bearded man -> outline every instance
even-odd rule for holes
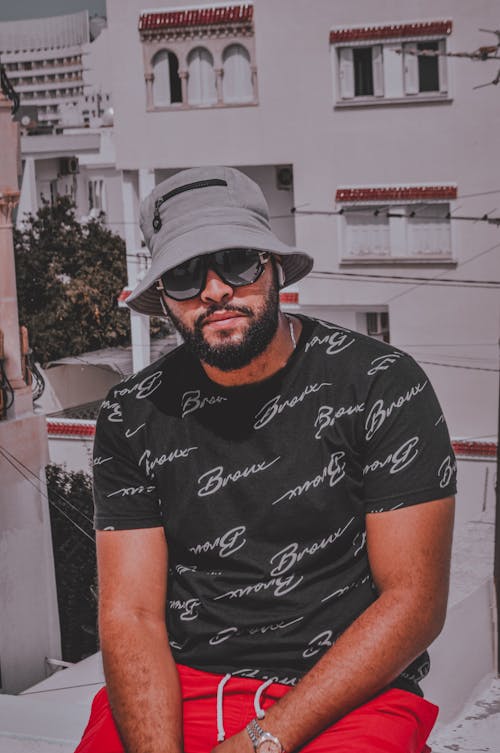
[[[312,269],[312,257],[279,241],[270,229],[268,208],[260,188],[241,172],[221,166],[182,171],[157,186],[141,207],[141,226],[153,264],[127,302],[136,312],[168,316],[185,340],[180,347],[111,390],[99,416],[95,446],[95,495],[99,583],[99,626],[107,688],[99,691],[78,753],[293,753],[348,753],[422,753],[438,711],[435,705],[423,699],[419,683],[430,667],[426,649],[442,629],[446,610],[453,515],[455,465],[445,421],[429,381],[411,357],[389,345],[329,323],[279,310],[279,289],[300,279]]]

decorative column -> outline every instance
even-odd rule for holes
[[[217,102],[222,105],[223,99],[223,89],[222,85],[223,69],[221,68],[217,68],[214,70],[216,78],[216,84]]]
[[[146,87],[146,109],[148,110],[153,109],[154,104],[153,97],[153,88],[154,74],[149,72],[144,75]]]
[[[187,85],[188,71],[184,69],[179,71],[179,77],[181,81],[181,89],[182,101],[183,105],[187,105],[188,101],[187,90]]]
[[[133,289],[140,280],[144,271],[141,262],[141,239],[137,220],[139,213],[139,180],[137,171],[122,171],[122,187],[123,215],[126,221],[125,228],[125,239],[127,258],[128,287]],[[149,317],[130,310],[133,371],[136,372],[150,364],[150,350]]]
[[[0,325],[4,338],[4,369],[13,391],[14,399],[5,419],[0,421],[0,612],[1,617],[0,644],[0,691],[15,693],[45,678],[47,674],[46,658],[60,659],[60,638],[49,512],[44,468],[48,461],[48,446],[45,416],[33,414],[31,387],[24,382],[22,373],[12,229],[12,213],[19,199],[17,183],[19,144],[18,125],[12,121],[9,103],[0,92],[0,250]]]

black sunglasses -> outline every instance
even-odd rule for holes
[[[163,274],[157,284],[158,289],[175,300],[184,301],[197,297],[205,286],[208,268],[212,269],[224,282],[232,287],[238,287],[248,285],[257,281],[270,257],[269,253],[250,249],[233,248],[195,257],[169,270]]]

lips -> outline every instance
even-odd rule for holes
[[[247,312],[236,308],[225,308],[206,312],[202,318],[200,324],[202,328],[207,327],[214,330],[226,328],[236,323],[237,319],[247,318],[251,312]]]
[[[230,311],[223,311],[210,315],[204,319],[203,326],[207,324],[212,325],[216,325],[230,322],[245,315],[238,312]]]

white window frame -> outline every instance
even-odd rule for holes
[[[447,225],[448,250],[441,253],[432,251],[422,252],[412,249],[412,234],[416,229],[411,213],[415,211],[417,219],[420,214],[424,216],[425,208],[429,208],[429,214],[433,213],[431,207],[442,207],[443,214],[452,213],[452,201],[448,199],[420,200],[391,201],[385,204],[381,202],[353,202],[339,203],[337,208],[343,210],[339,217],[337,238],[341,265],[430,264],[456,264],[454,257],[454,236],[451,219],[442,218]],[[385,217],[388,213],[388,253],[350,253],[348,219],[349,213],[356,211],[370,213],[378,212]],[[436,232],[441,232],[436,226]]]
[[[437,34],[406,36],[382,39],[374,38],[334,42],[330,42],[332,68],[334,87],[334,103],[337,108],[345,107],[411,103],[427,101],[450,101],[452,97],[450,88],[451,74],[451,58],[446,56],[447,46],[447,35],[441,33]],[[439,91],[419,91],[418,76],[418,55],[410,53],[417,52],[417,44],[427,42],[438,42],[439,50],[438,65]],[[372,95],[355,95],[353,50],[362,47],[372,47],[374,91]]]

